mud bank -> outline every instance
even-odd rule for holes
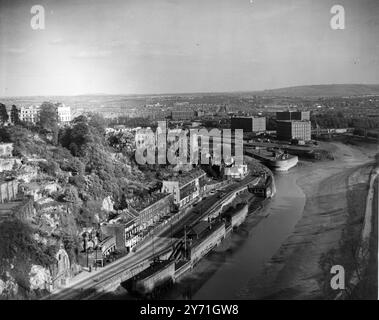
[[[245,299],[323,299],[331,297],[325,295],[325,271],[320,266],[321,256],[339,248],[343,230],[351,223],[351,214],[353,210],[354,226],[359,232],[362,220],[360,216],[364,214],[365,194],[372,162],[377,149],[363,149],[339,143],[324,144],[326,148],[334,149],[335,161],[320,163],[303,163],[296,173],[298,186],[302,189],[306,196],[306,201],[303,213],[293,232],[282,245],[266,266],[264,273],[251,278],[245,290]]]

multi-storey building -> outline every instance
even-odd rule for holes
[[[289,120],[287,121],[294,120],[298,120],[300,121],[305,120],[309,121],[310,119],[310,112],[308,111],[282,111],[280,112],[276,112],[276,117],[278,121],[284,121]]]
[[[68,106],[63,105],[65,104],[58,104],[57,107],[58,119],[61,124],[68,124],[71,120],[71,108]]]
[[[41,107],[36,105],[33,105],[29,106],[23,106],[20,108],[19,115],[19,119],[22,121],[31,123],[35,124],[38,123],[40,116]],[[56,109],[57,114],[59,123],[64,124],[68,124],[71,120],[71,109],[70,107],[60,103],[58,103],[54,105]]]
[[[266,129],[266,118],[264,117],[232,117],[231,120],[231,128],[232,130],[241,129],[245,132],[264,132]]]
[[[200,195],[200,191],[203,186],[205,182],[206,173],[201,170],[193,170],[193,171],[179,175],[163,181],[162,184],[162,192],[170,193],[174,195],[174,202],[180,206],[178,207],[182,207],[190,202]]]
[[[35,105],[32,105],[28,106],[21,106],[20,110],[19,117],[21,121],[27,122],[35,124],[38,123],[39,119],[40,111],[40,106]]]
[[[311,140],[311,122],[306,120],[294,120],[290,121],[277,121],[277,139],[282,140],[290,141],[294,139],[303,141],[307,141]]]
[[[172,194],[159,193],[155,193],[145,197],[141,201],[129,203],[129,211],[137,216],[136,221],[139,227],[139,230],[143,230],[155,223],[164,216],[170,213],[171,207],[173,200]]]

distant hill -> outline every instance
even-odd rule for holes
[[[375,95],[379,95],[379,84],[374,85],[354,84],[333,84],[331,85],[320,85],[300,86],[283,88],[267,90],[260,91],[253,93],[262,96],[269,96],[292,97],[333,97],[352,96]]]

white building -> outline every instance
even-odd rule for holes
[[[65,104],[59,104],[57,108],[59,122],[63,124],[68,124],[71,120],[71,108],[68,106],[63,105]]]
[[[28,122],[35,124],[39,121],[40,110],[40,106],[35,105],[32,105],[28,106],[21,106],[19,116],[21,121]]]
[[[22,106],[20,109],[19,116],[21,121],[33,123],[34,124],[38,123],[40,116],[41,107],[36,105],[31,105],[29,106]],[[69,106],[65,106],[64,104],[59,103],[55,105],[56,107],[57,112],[58,116],[58,121],[63,124],[68,124],[71,120],[72,119],[71,114],[71,109]]]
[[[248,173],[248,169],[247,165],[243,164],[244,165],[234,165],[230,167],[225,167],[224,170],[224,175],[235,179],[242,179],[246,177]]]

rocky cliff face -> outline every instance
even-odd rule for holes
[[[18,293],[18,285],[14,278],[7,272],[6,271],[5,277],[4,275],[0,281],[0,299],[11,299],[17,297]]]
[[[30,290],[46,290],[50,292],[52,288],[51,287],[52,280],[50,271],[42,266],[38,265],[32,265],[29,275],[30,286]]]
[[[103,199],[105,200],[103,200],[101,209],[107,212],[110,212],[114,210],[114,202],[112,200],[110,196],[107,197]]]

